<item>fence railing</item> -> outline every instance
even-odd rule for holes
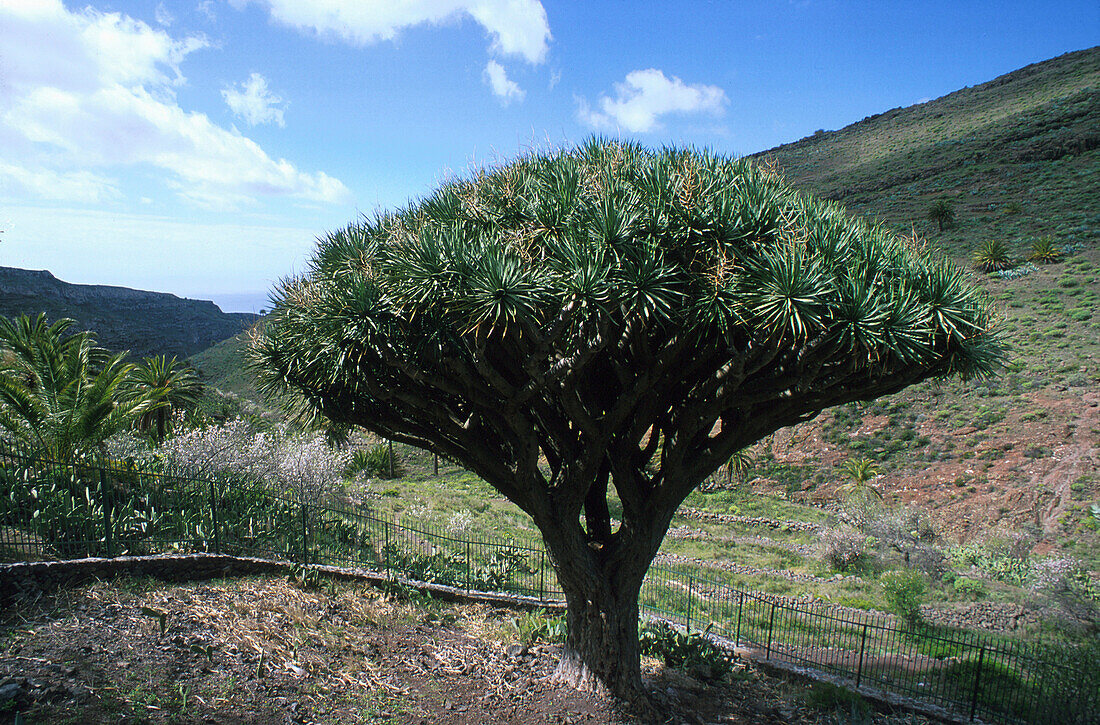
[[[468,539],[424,522],[400,521],[348,500],[304,501],[247,480],[193,478],[180,471],[149,473],[114,463],[105,465],[57,464],[0,443],[0,558],[5,560],[58,559],[187,551],[202,551],[391,571],[413,578],[469,589],[524,594],[548,601],[563,599],[551,561],[540,540]],[[689,629],[702,629],[752,650],[759,658],[809,668],[850,680],[856,687],[872,687],[940,706],[972,720],[1009,723],[1100,723],[1094,709],[1100,708],[1100,663],[1087,660],[1087,653],[1067,646],[1060,650],[980,633],[901,623],[885,615],[743,591],[707,577],[701,567],[653,566],[643,585],[639,601],[643,612],[669,619]]]

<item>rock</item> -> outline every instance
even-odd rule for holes
[[[518,644],[514,644],[508,645],[506,649],[506,656],[513,658],[517,658],[526,655],[528,651],[527,646],[516,643]]]
[[[22,693],[22,687],[21,683],[14,681],[10,681],[0,685],[0,702],[3,702],[16,699]]]

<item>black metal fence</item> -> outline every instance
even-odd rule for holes
[[[392,571],[414,578],[470,589],[525,594],[549,601],[563,598],[551,562],[540,540],[474,540],[455,535],[438,527],[381,516],[364,505],[344,500],[303,501],[253,481],[234,479],[198,479],[177,471],[149,473],[116,463],[104,465],[60,464],[42,460],[27,452],[0,445],[0,558],[5,560],[60,559],[185,551],[203,551]],[[1100,723],[1093,710],[1100,707],[1100,667],[1082,648],[1056,648],[971,632],[901,622],[879,614],[746,592],[708,578],[699,567],[654,567],[643,585],[640,603],[643,611],[677,622],[689,630],[705,628],[769,661],[798,665],[847,679],[857,687],[869,687],[925,701],[973,720],[1010,723]]]

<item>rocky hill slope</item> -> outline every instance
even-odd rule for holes
[[[52,320],[67,317],[75,320],[78,328],[94,331],[100,345],[113,350],[130,350],[135,358],[163,354],[187,357],[236,334],[259,318],[251,313],[223,313],[213,302],[181,298],[171,294],[110,286],[71,284],[57,279],[49,272],[0,267],[0,315],[12,317],[22,314],[34,315],[43,312]]]

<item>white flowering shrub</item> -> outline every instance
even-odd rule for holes
[[[244,421],[237,419],[221,425],[194,429],[165,441],[155,454],[164,465],[185,469],[196,477],[211,477],[222,473],[265,483],[279,490],[293,492],[302,501],[316,501],[337,489],[348,463],[348,453],[330,447],[321,433],[304,436],[292,436],[281,430],[270,432],[256,432]]]
[[[157,450],[158,458],[166,465],[185,469],[199,477],[208,477],[218,474],[230,474],[260,480],[273,480],[277,470],[275,450],[277,434],[256,432],[243,420],[235,419],[221,425],[196,428],[169,439]]]
[[[448,532],[453,535],[461,535],[467,533],[470,529],[473,523],[473,514],[468,511],[459,511],[452,514],[449,519],[447,526]]]
[[[867,539],[865,535],[849,529],[828,529],[822,534],[820,551],[821,557],[829,566],[838,571],[846,572],[860,569],[868,562],[869,558],[866,548]]]
[[[1034,562],[1032,578],[1032,588],[1037,591],[1055,595],[1059,594],[1074,593],[1089,581],[1087,572],[1081,561],[1073,557],[1055,556],[1049,556]]]
[[[108,458],[113,461],[136,463],[140,464],[155,460],[155,451],[149,439],[135,435],[133,431],[128,430],[117,434],[104,442]]]
[[[1052,555],[1035,561],[1032,572],[1031,585],[1034,590],[1052,598],[1064,612],[1093,628],[1100,619],[1100,583],[1093,581],[1083,562],[1073,557]]]

